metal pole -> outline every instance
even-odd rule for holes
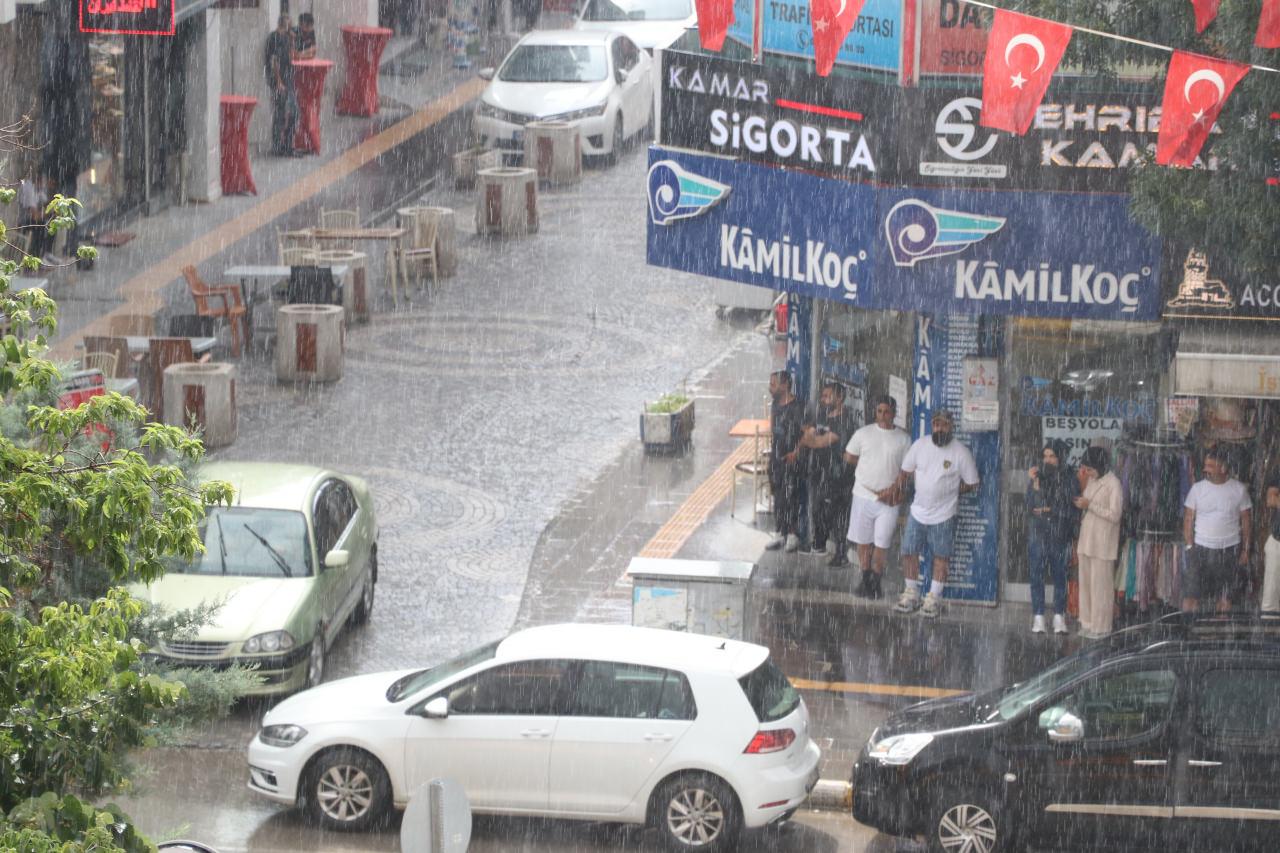
[[[763,61],[763,24],[764,0],[754,0],[753,7],[752,56],[752,63],[759,64]]]

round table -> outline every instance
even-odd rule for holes
[[[256,98],[246,96],[224,95],[220,97],[221,113],[220,137],[221,159],[221,186],[223,195],[251,193],[256,195],[256,187],[252,175],[248,144],[248,133],[251,116],[257,102]]]
[[[294,140],[295,149],[310,153],[319,153],[321,148],[320,125],[320,104],[327,74],[333,65],[333,61],[317,59],[293,60],[295,90],[299,109],[299,118]]]
[[[373,116],[379,111],[378,72],[381,56],[387,42],[393,33],[390,28],[348,25],[341,27],[346,63],[346,75],[344,87],[337,101],[337,113],[342,115]]]

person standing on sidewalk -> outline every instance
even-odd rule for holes
[[[1280,475],[1276,475],[1268,483],[1265,490],[1265,503],[1270,515],[1269,536],[1264,546],[1264,574],[1260,609],[1263,616],[1280,617]]]
[[[1122,484],[1111,470],[1109,453],[1101,447],[1088,447],[1081,460],[1080,472],[1085,481],[1083,493],[1072,501],[1082,514],[1076,549],[1079,577],[1080,636],[1090,640],[1100,638],[1111,633],[1115,606],[1115,569],[1118,551],[1124,498]]]
[[[314,16],[309,11],[300,14],[298,19],[299,23],[295,43],[295,59],[304,60],[314,59],[316,55],[317,41]]]
[[[772,397],[771,418],[771,450],[768,467],[769,480],[772,493],[777,534],[765,547],[771,551],[784,547],[787,552],[796,552],[799,547],[800,492],[803,479],[803,471],[799,463],[800,444],[804,415],[802,403],[793,393],[793,378],[787,371],[776,371],[769,376],[769,391]]]
[[[1064,441],[1052,439],[1042,448],[1041,463],[1028,469],[1029,485],[1025,498],[1028,532],[1028,559],[1033,616],[1032,633],[1045,633],[1045,577],[1047,571],[1054,585],[1054,603],[1053,630],[1055,634],[1066,634],[1067,584],[1067,568],[1078,515],[1073,503],[1079,492],[1076,474],[1067,463],[1069,449]]]
[[[1202,596],[1215,600],[1218,612],[1229,611],[1231,594],[1239,570],[1248,567],[1252,532],[1252,503],[1244,484],[1229,476],[1227,456],[1220,450],[1211,449],[1205,453],[1203,465],[1205,477],[1191,487],[1184,502],[1183,534],[1187,550],[1181,581],[1184,613],[1196,613]]]
[[[874,599],[882,598],[881,584],[889,550],[898,522],[902,492],[898,480],[904,458],[912,443],[907,433],[895,426],[896,403],[892,397],[885,395],[875,399],[874,422],[856,431],[845,447],[844,460],[855,475],[848,529],[848,540],[856,547],[862,576],[854,595]]]
[[[271,90],[272,123],[271,136],[273,154],[277,156],[302,156],[294,150],[293,141],[299,117],[299,108],[294,87],[292,62],[296,57],[296,38],[291,29],[291,20],[289,14],[281,14],[278,19],[278,26],[267,38],[264,57],[266,81]]]
[[[812,549],[832,555],[828,565],[835,568],[848,566],[845,545],[851,498],[851,466],[846,465],[841,448],[853,435],[854,414],[844,406],[845,390],[839,382],[826,382],[821,389],[818,408],[805,426],[800,444],[806,451],[808,491],[813,509],[813,524]]]
[[[909,613],[918,609],[923,617],[934,618],[941,614],[943,594],[953,546],[955,522],[960,495],[977,489],[980,482],[974,458],[966,446],[954,440],[952,416],[946,410],[933,413],[931,435],[922,437],[912,444],[903,460],[897,484],[901,490],[914,475],[915,489],[901,546],[905,588],[895,608],[897,612]],[[931,589],[922,601],[920,593],[920,556],[927,544],[933,556]]]

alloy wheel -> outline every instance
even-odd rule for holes
[[[718,839],[725,826],[726,817],[724,807],[713,793],[702,788],[683,788],[668,802],[666,819],[668,829],[672,837],[687,847],[700,847],[712,844]]]
[[[340,823],[348,823],[362,818],[369,810],[373,802],[374,789],[373,782],[363,769],[349,764],[339,764],[328,768],[319,778],[316,785],[317,804],[323,813],[331,819]]]
[[[997,848],[997,831],[995,819],[987,810],[980,806],[969,803],[959,803],[949,808],[942,814],[937,827],[938,841],[942,849],[959,853],[990,853]]]

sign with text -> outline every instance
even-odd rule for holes
[[[79,24],[81,32],[141,35],[153,35],[172,36],[175,31],[175,0],[79,0]]]
[[[920,72],[924,75],[958,75],[982,77],[987,38],[992,18],[991,10],[958,0],[922,0],[920,26]]]
[[[1158,317],[1160,244],[1129,219],[1125,197],[1102,195],[879,188],[655,147],[650,149],[647,259],[650,264],[868,308],[970,314],[1145,320]]]
[[[1280,271],[1274,270],[1252,275],[1241,272],[1231,260],[1221,255],[1212,255],[1196,248],[1177,247],[1169,245],[1165,257],[1165,297],[1163,316],[1167,318],[1212,318],[1242,320],[1280,321]]]
[[[961,429],[968,431],[986,431],[999,429],[999,398],[998,361],[993,358],[967,357],[964,362],[963,386],[961,416]]]
[[[1085,450],[1094,444],[1097,439],[1105,439],[1114,442],[1121,438],[1124,430],[1124,419],[1109,417],[1086,417],[1042,416],[1042,436],[1045,443],[1053,439],[1063,440],[1069,448],[1069,463],[1074,466],[1078,465]]]
[[[855,25],[846,38],[835,60],[835,64],[897,72],[900,62],[902,35],[902,0],[866,0]],[[813,59],[812,28],[809,18],[809,4],[803,0],[764,0],[760,5],[763,13],[763,47],[766,52],[800,57],[809,60]],[[749,48],[752,44],[755,0],[734,0],[734,21],[728,31],[728,37]]]

